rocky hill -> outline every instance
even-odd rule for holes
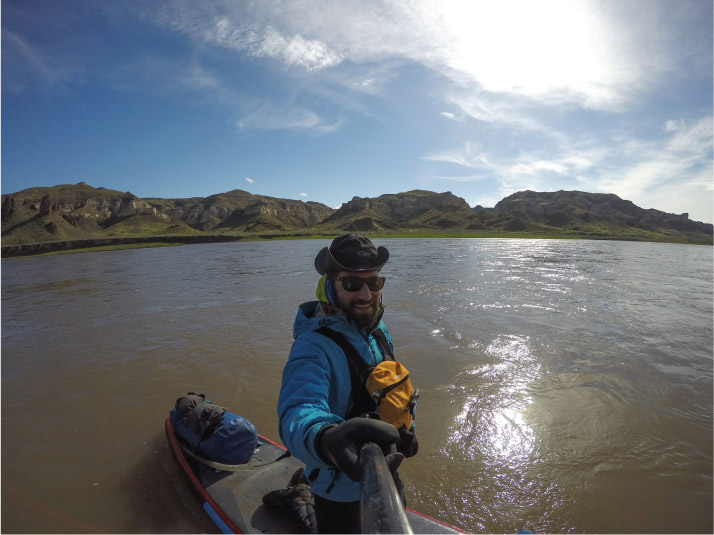
[[[139,198],[132,194],[92,187],[82,182],[75,185],[61,185],[48,188],[33,188],[2,196],[2,246],[53,241],[61,241],[104,237],[184,235],[293,230],[310,227],[319,223],[335,211],[323,204],[265,197],[238,190],[202,198],[169,199]]]
[[[502,199],[492,211],[499,214],[508,214],[524,221],[535,222],[541,225],[572,231],[597,230],[616,232],[630,229],[658,233],[682,233],[693,237],[700,234],[712,236],[713,225],[690,220],[688,214],[672,214],[653,209],[644,209],[613,194],[602,194],[573,191],[541,192],[521,191]]]
[[[339,210],[323,221],[324,226],[332,227],[348,231],[372,232],[386,230],[435,227],[442,228],[448,225],[439,224],[450,212],[460,212],[465,217],[470,216],[470,208],[464,199],[454,196],[451,192],[441,193],[419,190],[415,190],[398,194],[386,194],[376,198],[362,198],[356,197],[341,206]]]
[[[712,243],[713,225],[691,221],[687,214],[671,214],[651,209],[643,209],[612,194],[596,194],[573,191],[545,192],[522,191],[505,198],[493,208],[470,208],[465,200],[449,192],[441,193],[419,190],[370,198],[355,197],[335,210],[323,204],[268,197],[237,190],[201,198],[166,199],[137,197],[131,193],[93,187],[81,182],[75,185],[61,185],[45,188],[33,188],[2,196],[2,243],[4,256],[48,249],[48,247],[31,248],[29,244],[54,244],[53,248],[72,247],[79,243],[97,244],[107,240],[208,241],[256,236],[299,235],[315,234],[332,235],[347,231],[371,233],[457,235],[504,235],[515,232],[523,235],[670,241],[688,243]]]
[[[320,203],[281,199],[251,194],[241,190],[234,190],[229,192],[210,196],[203,199],[145,199],[149,204],[172,221],[180,221],[192,228],[201,231],[231,230],[254,231],[271,231],[310,227],[319,223],[336,210]]]

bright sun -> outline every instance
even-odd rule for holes
[[[608,81],[612,77],[609,46],[610,34],[596,15],[586,4],[565,0],[530,1],[526,0],[502,0],[497,2],[452,3],[443,5],[442,19],[450,35],[450,66],[473,77],[488,91],[499,92],[503,91],[532,95],[555,91],[592,92],[593,87]],[[470,5],[474,7],[466,15],[464,9]]]

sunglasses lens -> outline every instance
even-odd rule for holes
[[[365,279],[358,277],[343,277],[339,279],[342,283],[343,288],[347,291],[354,292],[361,290],[362,286],[366,283],[371,291],[378,291],[382,289],[385,279],[382,277],[373,277]]]
[[[369,285],[370,290],[374,291],[378,291],[382,289],[384,285],[385,279],[382,277],[374,277],[374,278],[367,281],[368,287]]]

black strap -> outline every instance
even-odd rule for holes
[[[379,345],[385,360],[390,360],[395,361],[394,353],[388,342],[384,333],[381,329],[377,328],[372,333]]]
[[[409,374],[407,374],[398,381],[378,391],[372,394],[377,398],[377,405],[381,404],[381,400],[391,391],[409,379]]]
[[[346,338],[342,333],[333,330],[326,327],[321,327],[315,331],[331,340],[341,348],[346,358],[350,372],[353,406],[344,419],[346,420],[362,414],[373,412],[376,410],[376,403],[364,386],[367,378],[371,372],[371,369],[358,353],[354,347]]]

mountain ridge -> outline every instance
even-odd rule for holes
[[[238,239],[264,236],[320,234],[331,235],[352,231],[377,234],[404,233],[415,235],[427,233],[464,235],[525,233],[536,236],[621,239],[712,244],[714,225],[690,220],[688,214],[671,214],[653,209],[644,209],[613,194],[567,191],[547,192],[521,191],[505,197],[492,208],[470,207],[465,200],[448,192],[416,190],[370,198],[354,197],[337,209],[312,201],[284,199],[254,194],[238,189],[205,197],[175,198],[140,198],[131,193],[93,187],[82,182],[48,187],[37,187],[2,195],[2,247],[4,256],[33,244],[87,240],[149,239],[190,237],[194,240],[210,241],[218,236]]]

